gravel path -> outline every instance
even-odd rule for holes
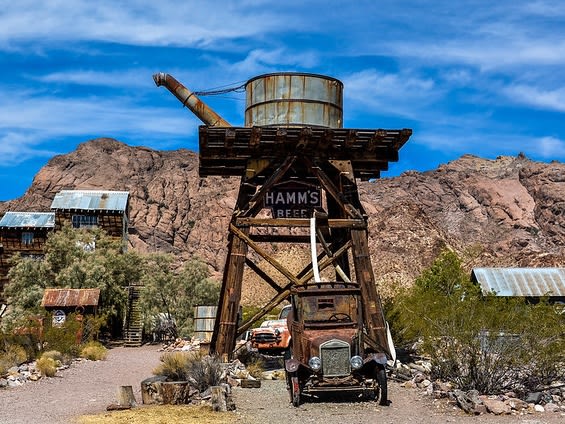
[[[83,415],[103,412],[109,404],[116,403],[118,387],[131,385],[137,401],[141,404],[140,384],[143,379],[152,376],[152,370],[158,365],[160,354],[158,345],[149,345],[138,348],[128,348],[118,347],[109,350],[108,358],[103,361],[83,361],[73,364],[70,368],[59,372],[52,378],[44,378],[36,382],[29,382],[19,387],[0,391],[0,424],[6,424],[59,424],[73,422],[73,417]]]
[[[451,423],[486,424],[504,423],[509,424],[556,424],[565,422],[565,416],[559,413],[539,413],[521,416],[497,416],[490,414],[479,416],[468,416],[459,409],[449,405],[444,401],[434,401],[416,389],[405,389],[397,382],[389,381],[389,397],[393,403],[387,407],[380,406],[374,401],[353,402],[349,399],[335,399],[331,402],[307,402],[296,408],[290,404],[285,381],[279,381],[263,380],[261,389],[249,389],[235,388],[233,392],[236,406],[236,424],[304,424],[311,423],[334,424],[367,424],[371,423],[394,424],[412,423],[425,424]]]
[[[298,408],[291,407],[284,380],[264,380],[260,389],[234,388],[233,392],[236,405],[233,422],[239,424],[292,424],[321,423],[325,424],[406,423],[432,424],[441,423],[498,424],[555,424],[565,422],[565,417],[560,413],[539,413],[521,416],[496,416],[489,414],[476,417],[468,416],[442,401],[434,401],[416,389],[406,389],[393,381],[389,381],[389,397],[393,404],[383,407],[372,401],[355,402],[350,399],[339,399],[304,403]],[[124,385],[132,385],[137,401],[141,403],[140,382],[150,376],[159,362],[159,346],[145,346],[138,348],[111,348],[107,361],[82,361],[59,373],[57,377],[41,379],[37,382],[31,382],[19,387],[0,391],[0,424],[56,424],[73,423],[79,415],[103,413],[108,405],[116,402],[118,387]]]

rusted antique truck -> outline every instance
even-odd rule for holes
[[[285,361],[285,367],[290,398],[294,406],[298,406],[307,397],[314,397],[318,394],[332,392],[352,392],[376,399],[383,405],[388,405],[386,372],[387,356],[370,345],[367,340],[363,322],[360,286],[356,283],[313,283],[293,289],[291,294],[292,310],[288,317],[288,325],[291,335],[290,358]]]
[[[266,320],[257,328],[252,329],[251,332],[250,340],[252,348],[257,349],[260,353],[273,354],[284,354],[288,351],[291,337],[287,324],[287,317],[291,309],[291,305],[288,305],[282,308],[276,320]]]

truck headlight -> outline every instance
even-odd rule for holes
[[[350,360],[351,367],[354,369],[358,369],[362,367],[363,365],[363,359],[359,356],[353,356]]]
[[[321,367],[321,361],[319,357],[315,357],[315,356],[311,358],[310,359],[308,363],[311,369],[315,371],[318,371]]]

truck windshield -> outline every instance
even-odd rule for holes
[[[303,319],[305,324],[324,323],[344,323],[349,324],[357,322],[357,297],[353,295],[327,295],[321,296],[312,295],[302,296],[302,309]]]

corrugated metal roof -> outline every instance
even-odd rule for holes
[[[51,209],[56,210],[89,210],[126,211],[129,193],[124,191],[105,191],[83,190],[64,190],[57,193],[51,205]]]
[[[472,280],[479,283],[484,293],[494,292],[498,296],[511,296],[534,297],[550,296],[555,297],[565,296],[565,268],[474,268],[472,272]]]
[[[6,212],[0,221],[0,227],[13,228],[54,228],[55,220],[55,213],[51,212]]]
[[[96,288],[94,289],[45,289],[42,301],[40,306],[47,307],[65,307],[88,306],[97,306],[98,304],[100,293],[100,289]]]

